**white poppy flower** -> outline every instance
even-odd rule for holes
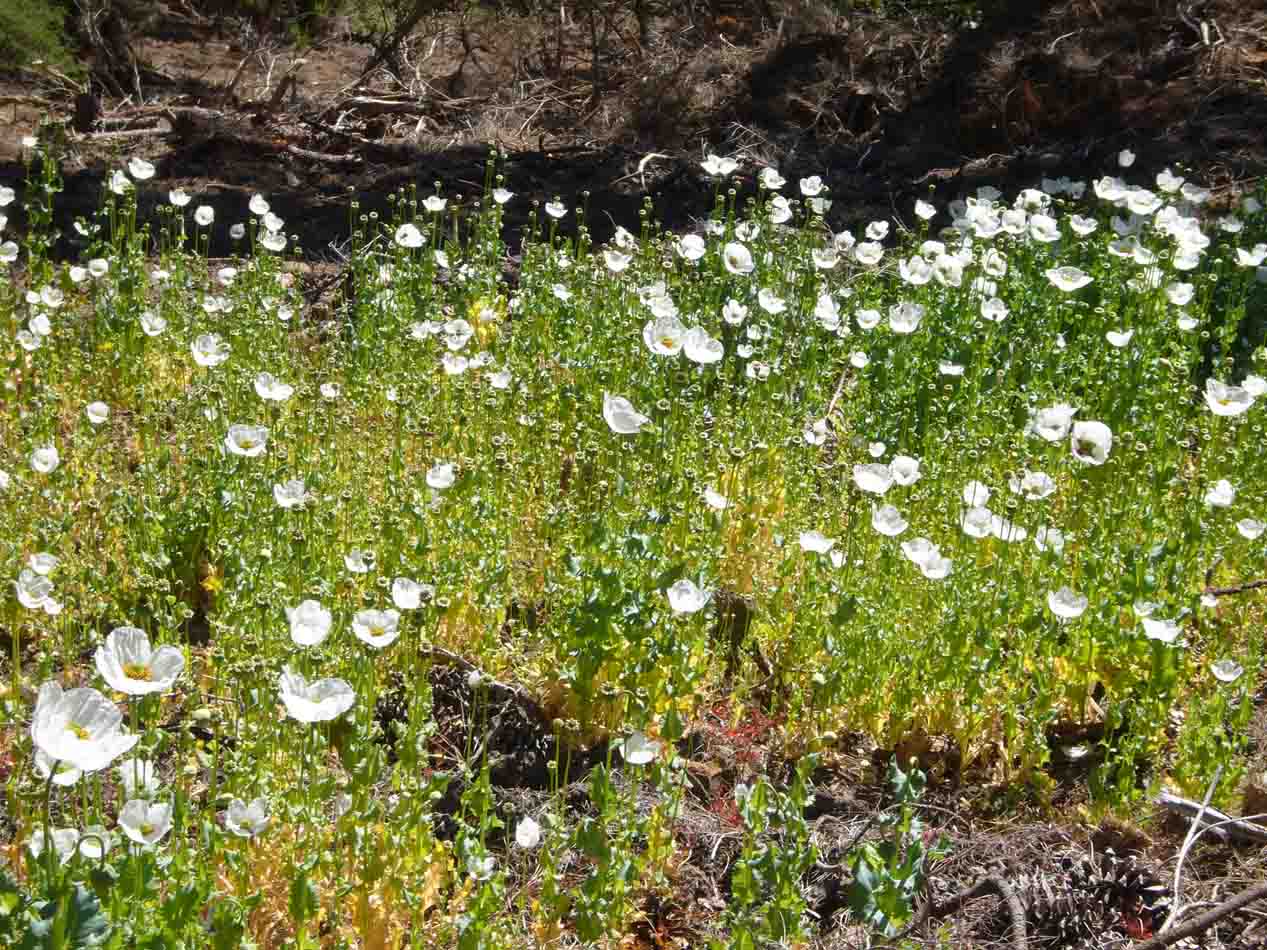
[[[28,565],[32,571],[41,576],[47,576],[53,572],[57,568],[61,560],[51,553],[39,552],[29,556],[28,561]]]
[[[213,367],[221,364],[229,358],[230,350],[229,345],[217,335],[208,333],[199,336],[191,343],[191,351],[195,362],[201,367]]]
[[[991,495],[991,490],[981,482],[973,480],[966,484],[962,492],[963,503],[971,507],[982,507],[987,504]]]
[[[755,266],[750,250],[744,245],[737,242],[729,242],[723,247],[722,258],[725,268],[729,273],[737,275],[748,275],[754,271]]]
[[[41,749],[36,749],[34,765],[37,774],[42,780],[47,780],[52,777],[53,784],[59,787],[70,787],[76,784],[83,775],[82,771],[68,763],[56,761]]]
[[[870,463],[866,464],[854,464],[853,473],[854,482],[862,491],[882,496],[890,488],[894,481],[894,474],[892,468],[888,465],[880,463]]]
[[[704,608],[711,601],[712,593],[701,589],[693,582],[685,578],[676,582],[665,591],[674,614],[692,614]]]
[[[626,269],[633,259],[632,255],[623,251],[616,249],[606,249],[604,252],[604,261],[607,268],[614,273],[618,273],[622,272]]]
[[[873,508],[872,519],[872,528],[885,537],[896,537],[902,534],[909,525],[898,510],[893,505],[884,505]]]
[[[1006,543],[1015,543],[1023,541],[1028,538],[1028,531],[1024,528],[1013,523],[997,514],[992,514],[990,524],[990,534]]]
[[[225,828],[238,837],[250,838],[265,831],[271,819],[267,811],[267,800],[259,796],[248,804],[235,797],[230,802],[224,814]]]
[[[514,197],[514,193],[503,187],[494,188],[493,194],[493,198],[496,204],[501,205],[505,204]]]
[[[1074,213],[1068,218],[1071,229],[1079,236],[1087,236],[1094,232],[1099,226],[1098,221],[1092,218],[1087,217]]]
[[[113,629],[95,653],[96,669],[113,690],[129,695],[139,696],[170,691],[185,665],[184,654],[180,648],[168,645],[153,649],[145,632],[135,627],[124,626]]]
[[[1205,504],[1211,507],[1231,507],[1236,493],[1234,486],[1226,479],[1220,479],[1209,489],[1204,497]]]
[[[1237,522],[1236,527],[1238,532],[1246,539],[1252,541],[1257,540],[1263,533],[1267,526],[1263,521],[1252,518],[1244,518]]]
[[[688,330],[683,339],[683,352],[687,359],[699,365],[707,365],[719,362],[724,356],[724,348],[721,341],[711,337],[706,331],[698,327]]]
[[[828,537],[815,529],[801,533],[798,540],[801,548],[808,553],[826,554],[837,544],[836,540]]]
[[[32,721],[31,735],[34,746],[55,762],[65,763],[84,772],[97,772],[130,750],[141,739],[140,735],[130,735],[122,730],[122,713],[96,689],[81,688],[64,691],[57,682],[49,681],[40,688]]]
[[[379,610],[369,609],[359,611],[353,616],[352,627],[354,635],[363,642],[377,649],[382,649],[392,644],[399,637],[399,612],[394,609]]]
[[[825,444],[828,433],[828,425],[826,419],[819,419],[803,431],[803,437],[808,444],[818,446]]]
[[[1060,290],[1067,292],[1072,292],[1082,288],[1092,282],[1092,277],[1076,267],[1070,266],[1062,266],[1048,269],[1045,273],[1051,283]]]
[[[729,507],[730,503],[729,499],[724,496],[711,487],[706,487],[702,493],[702,497],[705,503],[711,508],[718,511],[722,511]]]
[[[657,741],[649,738],[642,731],[634,731],[621,744],[620,749],[623,757],[628,764],[638,766],[649,764],[661,754],[661,744]]]
[[[626,435],[637,434],[651,421],[649,417],[638,412],[627,398],[604,392],[603,415],[609,427],[615,434]]]
[[[781,176],[777,170],[771,167],[765,167],[760,172],[758,178],[761,185],[767,189],[773,191],[779,191],[786,183],[785,179]]]
[[[1071,620],[1080,617],[1088,607],[1089,601],[1087,597],[1077,594],[1069,586],[1065,586],[1056,591],[1049,591],[1047,598],[1048,607],[1055,616],[1063,620]]]
[[[772,290],[768,288],[762,288],[758,294],[758,303],[765,312],[771,315],[776,315],[783,312],[786,308],[786,301]]]
[[[695,234],[688,234],[679,239],[676,243],[676,250],[679,256],[688,261],[695,261],[700,259],[705,255],[707,247],[702,237]]]
[[[982,539],[991,535],[993,514],[989,509],[983,506],[976,506],[965,509],[961,516],[960,525],[965,534],[978,539]]]
[[[917,199],[914,206],[915,214],[924,221],[930,220],[937,215],[937,209],[931,204],[920,199]]]
[[[60,864],[65,864],[75,855],[80,838],[79,830],[72,828],[51,829],[52,846]],[[43,828],[36,828],[27,842],[27,846],[33,857],[38,858],[45,852],[45,838]]]
[[[172,806],[166,803],[153,803],[140,799],[134,799],[127,802],[119,814],[118,821],[119,827],[129,839],[146,849],[154,847],[172,828]]]
[[[1073,424],[1071,434],[1071,449],[1073,456],[1084,463],[1098,466],[1104,464],[1111,450],[1113,438],[1111,430],[1104,423],[1096,421],[1081,421]]]
[[[11,240],[0,243],[0,263],[7,264],[11,264],[17,260],[19,252],[19,247],[16,242]]]
[[[299,646],[317,646],[326,639],[332,627],[332,613],[315,600],[309,599],[292,608],[286,608],[286,613],[290,626],[290,634],[294,643]]]
[[[258,457],[265,452],[269,432],[266,427],[241,424],[229,425],[225,440],[225,447],[232,454],[250,458]]]
[[[1039,410],[1032,410],[1025,430],[1027,435],[1036,435],[1046,441],[1053,442],[1061,441],[1068,435],[1076,409],[1068,404],[1061,403]]]
[[[653,353],[663,356],[675,356],[682,350],[687,333],[687,328],[676,316],[670,315],[657,318],[646,323],[643,330],[643,342]]]
[[[31,569],[22,569],[14,586],[17,598],[22,606],[32,610],[41,609],[51,596],[54,588],[53,583],[46,577]]]
[[[889,310],[889,327],[895,333],[905,335],[915,332],[920,325],[925,313],[925,308],[920,304],[912,302],[903,302],[892,306]]]
[[[167,321],[162,317],[150,311],[146,310],[141,312],[138,316],[138,320],[144,334],[149,337],[155,337],[163,333],[167,326]]]
[[[723,320],[729,325],[734,326],[738,326],[742,324],[748,313],[748,308],[737,301],[729,298],[723,308],[722,315]]]
[[[1041,526],[1036,531],[1034,537],[1035,547],[1041,552],[1051,551],[1058,554],[1063,551],[1065,540],[1063,533],[1058,528],[1047,526]]]
[[[454,463],[438,463],[429,468],[425,478],[427,486],[438,491],[449,489],[456,481],[456,467]]]
[[[1123,168],[1129,168],[1134,164],[1136,156],[1130,149],[1122,149],[1118,154],[1117,158],[1119,166]]]
[[[830,293],[823,292],[817,299],[814,311],[815,318],[823,329],[828,332],[834,332],[839,328],[841,321],[839,305]]]
[[[1041,500],[1051,495],[1056,489],[1055,481],[1046,473],[1039,471],[1027,471],[1019,478],[1012,477],[1009,481],[1009,486],[1013,493],[1022,495],[1029,500]]]
[[[434,589],[431,585],[420,583],[409,578],[397,577],[393,582],[391,590],[392,600],[396,607],[402,610],[409,610],[418,609],[424,599],[430,599],[434,594]]]
[[[518,824],[515,831],[515,842],[518,847],[525,850],[535,849],[540,843],[542,839],[542,832],[540,824],[530,817],[526,816]]]
[[[1240,664],[1230,659],[1222,659],[1211,664],[1210,669],[1215,678],[1221,683],[1233,683],[1243,675],[1244,669]]]
[[[197,208],[194,213],[194,219],[196,224],[203,227],[208,227],[213,223],[215,216],[214,209],[206,205],[202,205]]]
[[[349,710],[355,702],[354,690],[346,681],[338,678],[327,678],[309,682],[300,674],[285,666],[279,676],[279,693],[288,715],[301,723],[313,723],[333,720]]]
[[[430,195],[423,199],[423,206],[426,211],[430,213],[436,214],[444,211],[447,205],[447,200],[435,195]]]
[[[1242,388],[1247,392],[1255,399],[1267,394],[1267,379],[1256,375],[1247,375],[1242,383]]]
[[[116,772],[127,799],[140,798],[153,798],[161,791],[161,785],[155,766],[150,760],[139,758],[127,758],[118,764]]]
[[[1243,387],[1227,384],[1210,377],[1206,383],[1205,400],[1208,407],[1215,415],[1228,417],[1240,415],[1249,409],[1254,404],[1254,397]]]
[[[302,507],[314,497],[306,489],[305,480],[296,478],[279,483],[275,483],[273,487],[273,493],[276,504],[283,509],[288,510]]]
[[[135,179],[139,181],[147,180],[153,177],[156,170],[154,165],[147,160],[137,157],[132,157],[128,163],[128,172]]]
[[[710,152],[700,164],[707,175],[716,178],[725,178],[738,169],[738,162],[731,158],[718,156]]]
[[[261,371],[254,379],[254,389],[259,397],[268,401],[284,402],[295,392],[293,386],[282,382],[270,373]]]
[[[395,231],[394,240],[398,246],[408,249],[414,249],[421,248],[425,242],[425,238],[419,228],[412,223],[408,222],[399,226]]]
[[[545,211],[551,218],[560,219],[567,214],[567,208],[561,200],[555,199],[545,205]]]
[[[903,486],[908,486],[915,483],[921,476],[919,460],[906,455],[896,455],[889,465],[894,483]]]
[[[288,240],[284,234],[272,232],[269,232],[260,237],[259,244],[265,249],[275,253],[281,253],[285,248]]]
[[[1106,339],[1110,344],[1116,348],[1122,348],[1128,345],[1133,337],[1135,331],[1131,330],[1122,331],[1116,330],[1111,330],[1106,332]]]
[[[1145,636],[1150,639],[1167,644],[1174,643],[1182,632],[1178,623],[1172,620],[1147,617],[1142,619]]]
[[[29,458],[29,464],[33,471],[42,474],[50,474],[57,468],[60,462],[60,455],[55,446],[50,445],[37,448],[33,450]]]
[[[116,169],[112,172],[108,187],[111,192],[118,196],[122,196],[126,194],[134,188],[132,183],[124,172]]]
[[[345,568],[352,574],[364,574],[369,572],[373,566],[374,556],[371,552],[361,549],[353,549],[344,556]]]

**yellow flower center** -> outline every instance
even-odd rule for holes
[[[85,741],[90,740],[90,735],[87,729],[78,723],[70,722],[66,726],[66,731],[71,733],[78,739]]]
[[[123,664],[123,672],[130,679],[149,682],[154,678],[152,672],[147,665],[136,663]]]
[[[138,827],[143,836],[148,837],[155,831],[155,825],[148,823],[143,823]]]
[[[371,624],[368,628],[369,635],[375,637],[379,637],[385,634],[385,626]]]
[[[662,346],[666,348],[672,348],[675,344],[675,340],[671,337],[663,336],[660,341]]]
[[[257,444],[257,440],[249,436],[241,436],[238,441],[241,448],[246,449],[253,449]]]

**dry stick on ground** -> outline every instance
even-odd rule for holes
[[[1217,597],[1237,594],[1259,589],[1267,588],[1267,578],[1245,582],[1241,584],[1227,587],[1207,587],[1204,593]]]
[[[1203,800],[1198,811],[1192,820],[1177,859],[1172,890],[1173,906],[1167,919],[1160,929],[1159,933],[1166,933],[1178,919],[1182,911],[1182,868],[1187,855],[1199,832],[1200,826],[1224,771],[1221,763],[1216,769]]]
[[[981,879],[945,902],[936,905],[930,900],[922,906],[910,924],[901,932],[889,940],[890,944],[897,943],[924,926],[929,921],[940,920],[955,913],[972,900],[990,894],[995,894],[1001,898],[1008,912],[1011,924],[1011,947],[1015,950],[1028,950],[1028,942],[1025,910],[1014,890],[999,876],[991,875]]]
[[[1132,950],[1161,950],[1186,938],[1195,936],[1207,930],[1224,918],[1252,903],[1267,897],[1267,882],[1263,882],[1235,895],[1204,914],[1166,932],[1157,935],[1141,943],[1134,944]]]
[[[1255,823],[1257,819],[1265,816],[1231,817],[1214,808],[1206,808],[1204,816],[1201,820],[1203,827],[1201,833],[1208,829],[1213,831],[1221,837],[1231,837],[1254,843],[1267,844],[1267,828]],[[1155,804],[1167,810],[1191,818],[1201,811],[1200,803],[1174,795],[1168,791],[1163,790],[1155,800]]]

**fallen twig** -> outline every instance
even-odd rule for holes
[[[1210,828],[1214,834],[1267,845],[1267,828],[1245,819],[1231,817],[1214,808],[1206,807],[1200,823],[1203,828]],[[1189,817],[1195,816],[1202,811],[1200,803],[1174,795],[1164,789],[1155,800],[1155,804],[1167,810]]]
[[[1172,888],[1173,905],[1170,914],[1158,933],[1166,933],[1178,919],[1182,911],[1182,869],[1186,858],[1196,838],[1202,823],[1209,809],[1209,804],[1223,774],[1223,766],[1219,765],[1216,769],[1203,800],[1193,818],[1177,859]]]
[[[994,894],[1001,898],[1008,912],[1011,924],[1011,945],[1014,950],[1027,950],[1028,942],[1025,910],[1014,890],[999,876],[991,875],[982,878],[950,899],[939,904],[929,901],[922,905],[910,924],[887,942],[897,943],[925,925],[929,921],[941,920],[957,912],[969,902],[983,896]]]
[[[1204,593],[1217,597],[1231,595],[1259,589],[1267,588],[1267,578],[1249,581],[1238,585],[1223,587],[1206,587]]]
[[[360,155],[350,154],[334,154],[318,152],[288,144],[285,148],[287,152],[297,157],[312,161],[334,164],[360,164],[363,160]]]
[[[1267,882],[1263,882],[1237,894],[1198,917],[1194,918],[1188,922],[1133,946],[1133,950],[1159,950],[1204,932],[1229,915],[1267,896]]]

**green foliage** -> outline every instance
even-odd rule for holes
[[[888,776],[892,789],[896,811],[886,811],[879,821],[889,832],[888,838],[878,843],[867,843],[859,847],[848,859],[854,879],[848,891],[849,906],[854,915],[885,935],[892,936],[909,920],[915,909],[915,901],[927,877],[929,862],[942,854],[942,845],[929,846],[925,839],[925,829],[916,809],[926,785],[925,776],[913,763],[909,771],[903,771],[894,759],[890,764]]]
[[[39,900],[25,893],[8,874],[0,871],[0,945],[21,950],[85,950],[102,946],[112,933],[111,924],[103,912],[97,896],[89,889],[68,879],[61,880],[47,899]]]
[[[43,60],[63,70],[78,71],[78,67],[68,46],[65,26],[67,10],[62,4],[45,0],[0,0],[0,68],[25,65],[37,60]]]
[[[817,856],[803,812],[813,799],[810,777],[818,762],[813,754],[798,762],[789,789],[780,792],[764,776],[750,786],[736,786],[735,799],[745,830],[744,846],[734,868],[731,881],[733,902],[728,913],[733,950],[753,950],[776,943],[805,939],[804,917],[807,905],[800,883]]]

